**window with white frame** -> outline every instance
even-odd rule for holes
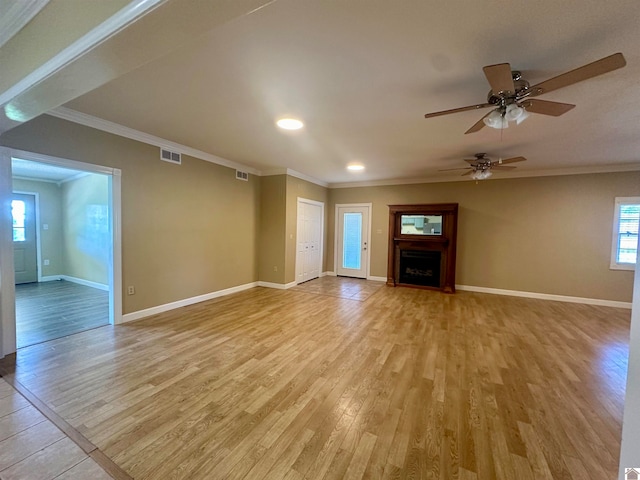
[[[611,269],[634,270],[637,258],[638,242],[638,237],[640,222],[640,197],[616,197],[615,205],[611,259]]]

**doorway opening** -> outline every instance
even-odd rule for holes
[[[15,314],[10,322],[3,319],[2,326],[4,353],[9,353],[13,350],[58,338],[101,326],[117,323],[121,320],[120,239],[120,170],[25,152],[11,151],[9,157],[11,168],[11,182],[9,196],[11,203],[12,238],[14,287],[11,292],[3,285],[3,298],[13,302]],[[7,273],[6,265],[2,265],[3,273]]]

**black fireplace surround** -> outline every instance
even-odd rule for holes
[[[400,254],[399,277],[399,282],[403,284],[415,285],[433,287],[439,288],[441,279],[441,251],[412,250],[401,250]]]

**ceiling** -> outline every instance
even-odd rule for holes
[[[12,158],[12,173],[13,177],[27,179],[60,183],[81,177],[87,175],[87,172],[71,169],[50,164],[37,162],[16,158]]]
[[[517,175],[589,171],[640,169],[640,89],[635,87],[640,74],[640,3],[636,0],[595,0],[483,1],[451,0],[444,2],[370,0],[364,1],[275,0],[254,11],[213,26],[167,48],[168,52],[66,103],[64,107],[94,116],[268,173],[290,169],[331,185],[374,182],[459,179],[458,173],[438,170],[465,166],[463,160],[480,151],[495,157],[527,156],[528,161],[517,165]],[[485,102],[489,87],[481,67],[507,61],[533,84],[620,51],[626,56],[627,67],[544,95],[539,98],[578,105],[561,117],[533,115],[521,124],[502,131],[486,128],[475,134],[463,134],[488,111],[471,111],[425,120],[425,113]],[[301,119],[306,127],[296,132],[280,131],[274,122],[285,115]],[[354,161],[365,165],[364,172],[348,172],[346,166]],[[143,48],[148,36],[139,36],[136,47]],[[512,172],[498,172],[494,178],[514,176]],[[157,27],[171,29],[165,22]]]

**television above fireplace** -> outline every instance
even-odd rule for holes
[[[446,293],[455,293],[455,272],[458,204],[421,204],[417,205],[389,205],[389,244],[387,284],[393,286],[404,286],[440,290]]]

